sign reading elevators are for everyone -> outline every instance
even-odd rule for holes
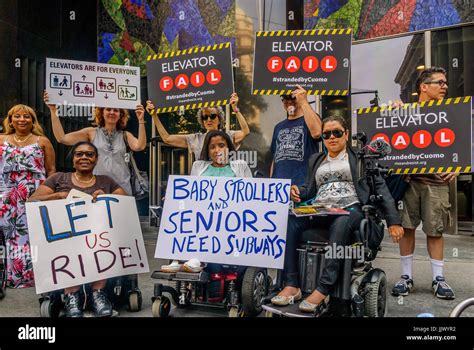
[[[309,30],[268,31],[256,33],[255,42],[254,64],[252,93],[262,95],[276,95],[289,94],[299,85],[308,91],[308,94],[319,95],[347,95],[349,87],[350,64],[352,29],[334,29],[318,30]]]
[[[161,113],[200,108],[210,106],[228,105],[230,96],[234,92],[231,47],[230,42],[202,47],[196,47],[180,51],[168,52],[149,56],[147,64],[147,79],[150,98],[156,107],[156,112]]]
[[[115,65],[81,61],[46,58],[46,87],[49,97],[50,103],[57,104],[83,104],[94,105],[97,107],[108,107],[128,109],[135,109],[137,105],[141,103],[140,92],[140,68],[138,67]]]
[[[449,98],[438,101],[434,100],[417,103],[406,104],[401,108],[379,107],[370,107],[359,109],[357,116],[357,130],[365,132],[369,140],[383,139],[391,145],[392,152],[384,158],[380,160],[380,164],[388,166],[397,174],[414,174],[456,172],[471,172],[473,160],[472,148],[472,97],[465,97]]]

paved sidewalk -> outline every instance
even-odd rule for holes
[[[445,274],[447,282],[452,286],[456,294],[456,299],[451,301],[441,300],[434,297],[431,288],[431,269],[430,262],[426,248],[426,240],[423,233],[417,231],[414,271],[415,292],[404,298],[398,298],[388,295],[388,317],[413,317],[424,312],[429,312],[438,317],[447,317],[455,305],[466,298],[474,297],[474,237],[465,235],[452,236],[448,234],[445,238]],[[6,297],[0,302],[0,317],[39,317],[39,305],[38,298],[33,288],[17,290],[8,289]],[[389,292],[400,276],[400,264],[398,250],[398,245],[391,242],[390,238],[386,235],[380,252],[374,264],[385,271],[387,275]],[[155,281],[150,278],[150,274],[142,274],[139,279],[139,283],[143,296],[143,306],[141,312],[131,313],[125,310],[120,310],[120,317],[151,317],[151,298]],[[158,229],[142,224],[143,232],[151,271],[157,269],[167,261],[153,258]],[[189,309],[172,309],[171,315],[175,317],[185,317],[202,316],[206,317],[221,316],[226,316],[226,312],[221,309],[194,307]],[[474,317],[474,307],[464,311],[463,316]]]

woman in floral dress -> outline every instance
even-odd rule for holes
[[[46,178],[55,172],[55,155],[53,147],[48,138],[43,135],[43,131],[32,108],[28,106],[19,104],[11,108],[3,123],[3,134],[0,134],[0,223],[5,239],[7,258],[7,286],[14,288],[34,287],[34,279],[32,261],[32,256],[37,253],[30,249],[25,203],[27,199]]]

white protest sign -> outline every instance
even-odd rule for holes
[[[197,258],[202,261],[212,263],[273,268],[283,268],[289,203],[290,180],[216,177],[174,176],[169,176],[166,196],[154,258],[165,258],[183,260]]]
[[[26,208],[30,243],[37,256],[32,256],[36,290],[37,294],[79,285],[113,277],[131,274],[149,272],[149,267],[134,197],[111,195],[103,195],[98,197],[97,202],[93,204],[90,199],[59,200],[27,203]]]
[[[135,109],[137,104],[141,103],[140,92],[140,68],[138,67],[115,65],[81,61],[46,58],[46,87],[49,97],[50,103],[67,105],[76,104],[84,104],[89,105],[93,104],[97,107],[110,107],[128,109]]]

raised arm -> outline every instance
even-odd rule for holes
[[[310,132],[313,139],[317,139],[320,137],[322,130],[322,124],[320,116],[316,113],[310,105],[307,99],[307,94],[306,90],[299,85],[297,85],[297,89],[293,91],[293,94],[296,98],[298,104],[303,112],[305,122]]]
[[[91,141],[89,136],[91,131],[95,128],[90,127],[66,134],[65,133],[57,113],[57,108],[55,104],[48,104],[49,100],[48,94],[45,90],[44,95],[44,101],[47,105],[50,111],[51,115],[53,133],[57,141],[62,144],[70,146],[82,141]]]
[[[231,96],[230,101],[231,106],[234,112],[235,113],[240,126],[241,130],[236,131],[234,134],[234,144],[238,145],[239,144],[243,141],[246,136],[249,135],[250,131],[249,127],[245,118],[240,111],[237,106],[239,99],[238,95],[234,92]]]
[[[147,105],[146,108],[148,112],[152,115],[153,120],[159,134],[165,143],[176,147],[187,148],[188,144],[185,135],[170,135],[166,130],[160,120],[151,101],[147,101]]]
[[[126,132],[127,137],[127,141],[131,149],[136,152],[144,150],[146,147],[146,135],[144,115],[144,109],[142,105],[137,105],[136,109],[136,113],[139,125],[138,140],[134,135],[129,132]]]

